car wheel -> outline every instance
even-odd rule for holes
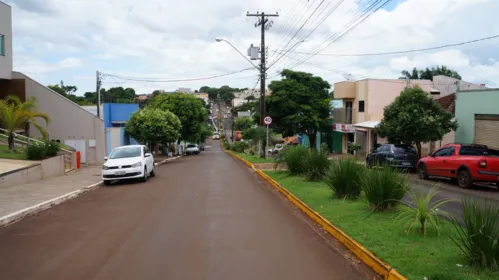
[[[458,183],[458,186],[461,188],[471,188],[473,183],[472,184],[472,180],[471,175],[469,171],[465,169],[464,169],[460,171],[459,171],[457,179]]]
[[[366,160],[366,167],[368,168],[372,168],[372,165],[370,161],[368,160]]]
[[[141,179],[142,182],[146,182],[148,178],[148,176],[147,167],[144,167],[144,172],[142,173],[144,173],[142,178]]]
[[[103,183],[105,186],[110,186],[112,182],[110,181],[112,180],[104,180]]]
[[[425,164],[420,164],[418,168],[418,177],[423,180],[427,180],[428,178],[427,168],[426,168]]]
[[[155,177],[155,168],[153,165],[153,168],[150,173],[151,178],[152,177]]]

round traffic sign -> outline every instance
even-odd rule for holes
[[[264,119],[264,124],[269,125],[272,123],[272,118],[270,116],[266,116]]]

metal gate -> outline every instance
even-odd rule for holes
[[[499,115],[489,115],[475,114],[475,128],[474,143],[477,144],[486,145],[492,149],[499,149]]]

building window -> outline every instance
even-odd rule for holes
[[[5,55],[5,45],[4,40],[5,42],[5,36],[1,34],[0,35],[0,55],[3,56]]]
[[[365,102],[363,101],[359,101],[359,112],[364,112]]]

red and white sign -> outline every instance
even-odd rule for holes
[[[346,133],[355,133],[355,129],[353,125],[351,124],[335,124],[337,123],[333,124],[333,130],[336,131]]]
[[[266,116],[264,119],[264,124],[266,125],[270,125],[272,122],[272,118],[270,116]]]

